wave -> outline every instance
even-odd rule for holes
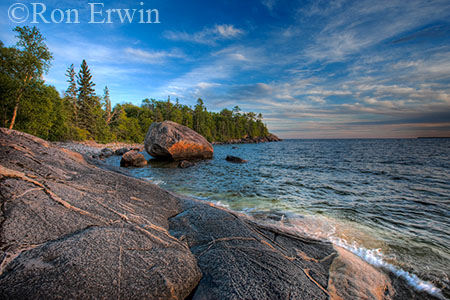
[[[385,256],[380,249],[367,249],[363,247],[360,247],[354,243],[355,244],[350,245],[343,239],[334,237],[330,237],[330,241],[337,246],[341,247],[351,252],[359,257],[368,263],[376,267],[385,269],[406,280],[409,285],[410,285],[418,291],[424,291],[434,296],[444,300],[446,299],[443,295],[440,289],[436,287],[431,283],[427,281],[420,279],[417,275],[410,273],[395,266],[389,263],[385,262],[384,258]]]
[[[432,283],[421,279],[416,275],[391,264],[385,261],[386,255],[379,249],[368,249],[359,245],[355,240],[351,244],[345,239],[338,236],[342,234],[341,230],[345,230],[344,236],[356,236],[364,233],[354,231],[334,220],[325,217],[313,216],[299,216],[291,218],[288,217],[289,223],[280,222],[280,226],[293,226],[296,232],[303,235],[322,240],[328,240],[336,246],[344,249],[352,253],[371,265],[378,268],[386,270],[406,280],[408,284],[418,291],[423,291],[440,299],[446,299],[439,288],[434,286]],[[362,234],[359,238],[363,238]]]

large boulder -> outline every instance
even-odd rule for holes
[[[151,155],[157,158],[180,160],[209,159],[213,157],[213,147],[205,138],[193,130],[187,127],[171,121],[153,123],[148,130],[145,140],[145,150]]]

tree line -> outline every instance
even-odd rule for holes
[[[97,95],[91,72],[86,61],[82,61],[80,68],[77,73],[73,64],[67,70],[66,74],[68,85],[66,90],[60,95],[54,87],[46,84],[42,76],[48,72],[52,55],[45,43],[45,39],[36,27],[15,27],[18,41],[14,47],[6,47],[0,40],[0,126],[17,129],[52,141],[75,140],[84,140],[91,139],[100,142],[120,141],[142,143],[149,127],[152,123],[170,120],[191,128],[204,136],[210,141],[224,142],[233,139],[264,137],[269,134],[260,114],[242,112],[238,106],[218,112],[208,111],[202,99],[198,99],[194,107],[181,104],[177,98],[173,103],[169,96],[167,100],[144,99],[139,107],[131,103],[119,104],[112,107],[109,91],[105,86],[103,95]]]

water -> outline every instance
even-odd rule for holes
[[[288,140],[277,143],[254,144],[233,146],[229,145],[215,146],[214,159],[200,163],[190,169],[177,169],[173,163],[153,163],[146,168],[130,170],[136,176],[149,179],[166,189],[214,202],[266,221],[287,224],[308,235],[329,240],[348,249],[372,264],[394,272],[408,280],[415,288],[425,290],[438,296],[450,298],[450,139],[404,139],[400,140],[384,139],[374,140]],[[224,161],[227,154],[238,156],[248,160],[248,164],[234,164]],[[110,158],[110,163],[118,165],[120,157]]]

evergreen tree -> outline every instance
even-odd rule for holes
[[[113,119],[115,115],[118,111],[116,110],[112,111],[112,107],[109,92],[109,90],[107,86],[105,86],[104,90],[104,94],[102,99],[105,112],[105,120],[106,124],[110,124],[111,120]]]
[[[79,118],[79,127],[91,133],[91,135],[95,135],[96,131],[95,127],[96,121],[96,112],[100,104],[97,97],[96,98],[94,87],[95,85],[92,80],[92,76],[90,72],[89,68],[85,60],[82,60],[81,68],[77,76],[78,90],[77,88],[78,96]]]
[[[67,69],[66,74],[67,79],[68,77],[67,83],[68,81],[69,85],[65,93],[66,98],[70,105],[72,114],[72,122],[74,126],[78,126],[78,117],[77,96],[77,91],[76,78],[75,80],[76,75],[73,64],[71,64],[71,66]]]

